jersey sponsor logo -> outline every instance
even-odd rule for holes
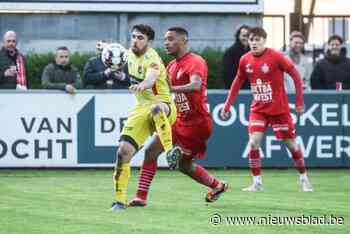
[[[270,70],[269,66],[265,63],[261,66],[261,71],[265,74],[267,74]]]
[[[272,102],[272,90],[271,83],[269,82],[265,82],[258,78],[256,81],[256,83],[251,83],[251,88],[253,95],[254,100],[255,102],[264,103],[268,103]]]
[[[187,98],[185,94],[183,93],[177,93],[175,96],[175,102],[177,109],[178,112],[180,113],[189,112],[190,110],[190,106]]]
[[[253,73],[253,69],[251,68],[251,64],[247,63],[249,64],[246,64],[246,72],[249,73]]]

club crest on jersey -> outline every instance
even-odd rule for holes
[[[269,67],[265,62],[261,67],[261,71],[265,74],[269,72],[270,68]]]
[[[247,63],[249,64],[246,64],[246,72],[249,73],[253,73],[253,69],[251,69],[251,64]]]

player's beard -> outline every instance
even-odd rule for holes
[[[140,48],[136,46],[133,45],[131,49],[133,53],[137,56],[141,56],[142,55],[146,52],[148,47],[147,45],[142,48]]]

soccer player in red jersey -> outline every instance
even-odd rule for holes
[[[206,86],[207,82],[207,66],[204,59],[188,50],[188,33],[184,28],[176,27],[168,29],[165,35],[165,47],[168,53],[176,58],[167,65],[167,70],[171,91],[175,93],[175,102],[177,109],[177,119],[175,123],[172,127],[173,138],[173,142],[177,147],[181,149],[181,154],[174,153],[172,156],[167,155],[167,159],[170,168],[174,169],[178,166],[180,171],[199,183],[208,187],[209,190],[205,198],[206,202],[212,202],[217,200],[220,195],[228,189],[228,184],[217,179],[211,175],[201,166],[192,161],[196,158],[203,158],[205,154],[207,142],[212,132],[212,123],[210,114],[207,108]],[[156,172],[157,166],[157,158],[163,149],[158,138],[154,136],[151,144],[146,150],[145,156],[140,175],[138,187],[135,198],[129,202],[129,206],[146,206],[147,196],[151,182]]]
[[[265,46],[267,34],[263,28],[255,27],[250,30],[249,35],[249,42],[251,50],[241,58],[237,75],[231,87],[223,109],[221,112],[221,118],[227,118],[231,106],[241,87],[245,80],[249,80],[253,97],[251,105],[248,128],[250,152],[249,153],[249,162],[253,179],[252,185],[242,190],[253,192],[262,191],[261,164],[259,149],[265,132],[268,126],[271,126],[277,139],[282,139],[291,153],[296,168],[300,174],[300,180],[303,191],[309,192],[313,190],[306,173],[304,160],[302,152],[296,142],[295,128],[291,117],[288,100],[284,87],[284,72],[288,73],[293,79],[296,89],[296,111],[299,116],[304,112],[303,91],[300,76],[292,63],[281,53]]]

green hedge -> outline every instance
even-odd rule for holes
[[[207,49],[196,53],[200,54],[207,62],[208,66],[208,89],[222,89],[224,86],[222,78],[222,73],[223,71],[221,62],[223,53],[212,49]],[[33,89],[41,89],[41,78],[42,72],[45,66],[54,60],[54,54],[52,53],[41,54],[33,53],[28,53],[26,57],[28,66],[28,78]],[[86,53],[82,54],[78,53],[71,54],[71,63],[75,65],[79,70],[82,75],[84,66],[88,59],[95,55],[92,53]],[[173,58],[166,54],[164,50],[157,50],[162,58],[165,64],[166,64]]]

